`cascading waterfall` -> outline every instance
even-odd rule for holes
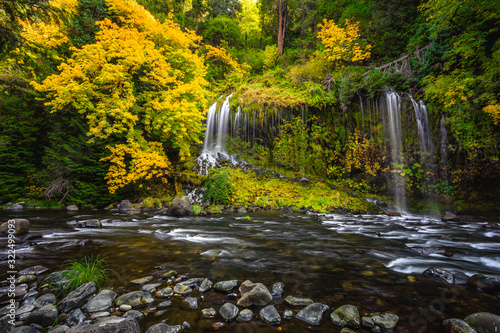
[[[385,96],[387,109],[387,116],[389,133],[391,162],[393,167],[391,174],[392,174],[392,184],[395,201],[395,206],[400,210],[406,210],[406,179],[398,170],[404,164],[403,152],[403,148],[402,144],[403,140],[401,121],[401,98],[395,91],[389,90],[385,92]]]
[[[415,112],[415,116],[417,125],[419,147],[421,152],[432,157],[433,147],[430,128],[428,114],[428,110],[424,102],[421,100],[417,103],[414,99],[412,95],[408,95],[411,101]]]
[[[440,120],[440,144],[441,166],[441,175],[444,181],[448,182],[447,167],[447,152],[446,148],[447,136],[447,131],[445,125],[445,118],[444,114],[442,114]]]
[[[230,106],[229,99],[231,96],[230,94],[223,103],[219,111],[217,109],[217,102],[210,106],[207,116],[207,121],[203,152],[204,153],[209,153],[214,154],[226,151],[226,139],[230,123]],[[215,141],[213,140],[215,135]]]

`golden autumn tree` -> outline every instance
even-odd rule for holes
[[[344,28],[338,25],[332,20],[328,20],[324,19],[323,24],[318,24],[318,37],[325,48],[324,52],[328,59],[332,61],[356,62],[368,59],[370,56],[371,45],[360,37],[359,26],[359,22],[352,22],[347,19]]]
[[[111,153],[105,160],[112,162],[106,177],[110,193],[126,185],[147,179],[168,174],[172,166],[165,151],[176,151],[181,161],[190,156],[190,146],[192,142],[200,142],[202,131],[202,122],[207,103],[207,96],[204,59],[198,56],[194,51],[201,39],[192,32],[185,32],[169,18],[162,24],[133,0],[105,0],[112,20],[106,19],[99,22],[100,30],[96,35],[96,43],[73,49],[72,57],[59,66],[60,73],[48,77],[42,84],[32,83],[37,90],[48,93],[49,101],[45,104],[51,107],[53,112],[64,112],[71,109],[76,110],[86,118],[89,126],[89,141],[102,140],[114,143],[107,146]]]

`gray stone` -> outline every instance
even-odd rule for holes
[[[93,320],[104,317],[108,317],[110,316],[110,312],[106,311],[102,311],[100,312],[96,312],[91,315],[90,319]]]
[[[15,230],[14,234],[17,235],[23,235],[28,233],[30,228],[30,222],[26,219],[13,219],[14,222],[6,222],[1,224],[0,227],[0,233],[4,235],[7,235],[9,230],[9,224],[14,226],[13,230]]]
[[[474,329],[479,333],[483,333],[500,332],[500,316],[492,313],[484,312],[478,312],[480,313],[475,313],[468,316],[463,320],[470,325]]]
[[[376,315],[371,317],[376,325],[377,325],[384,329],[391,330],[396,326],[398,321],[399,321],[399,317],[396,315],[389,313],[382,313],[384,314]]]
[[[145,284],[153,280],[153,276],[147,276],[147,277],[136,279],[129,282],[130,284],[135,285],[140,285]]]
[[[171,203],[167,210],[167,215],[175,216],[178,217],[191,216],[193,213],[193,208],[190,200],[189,197],[185,196],[180,198],[175,198]]]
[[[78,207],[75,205],[70,205],[65,208],[69,211],[78,211]]]
[[[21,275],[16,281],[17,284],[29,283],[37,280],[37,276],[35,275]]]
[[[102,224],[99,220],[95,219],[92,219],[88,220],[78,221],[75,226],[75,228],[101,228],[102,226]]]
[[[77,309],[73,310],[68,316],[66,320],[66,322],[70,327],[79,325],[84,321],[86,317],[83,313],[78,307]]]
[[[500,294],[500,280],[493,278],[485,277],[484,275],[480,274],[476,274],[472,276],[467,280],[467,285],[479,291],[483,292],[496,294]]]
[[[458,216],[451,212],[446,211],[444,214],[441,218],[442,221],[445,222],[451,222],[449,221],[459,222],[460,220]]]
[[[468,283],[467,282],[469,278],[469,276],[461,272],[456,272],[458,273],[454,273],[454,279],[453,284],[459,285],[463,285]]]
[[[160,307],[166,307],[171,305],[173,303],[170,301],[164,301],[160,303],[157,305]]]
[[[14,204],[12,205],[6,209],[10,210],[20,210],[24,209],[24,206],[20,204]]]
[[[26,304],[16,310],[15,315],[18,316],[19,316],[26,313],[32,312],[35,308],[35,306],[31,304]]]
[[[204,280],[204,278],[193,278],[191,279],[177,283],[180,285],[184,285],[193,288],[198,288],[198,287]]]
[[[371,328],[375,327],[375,323],[374,323],[372,318],[370,317],[365,317],[367,316],[361,318],[361,320],[362,326],[366,327]]]
[[[198,299],[195,297],[187,297],[183,300],[189,304],[190,308],[197,309],[198,307]]]
[[[443,282],[453,284],[454,280],[454,278],[453,274],[449,271],[444,269],[438,268],[429,268],[422,273],[423,275],[428,277],[434,280],[439,282]]]
[[[340,333],[355,333],[355,332],[347,328],[343,328]]]
[[[306,322],[312,325],[319,325],[320,322],[325,311],[326,311],[330,308],[326,305],[321,303],[314,303],[312,304],[307,306],[303,309],[297,314],[296,318]]]
[[[50,333],[64,333],[70,328],[66,325],[56,325],[47,332]]]
[[[193,291],[190,287],[182,285],[177,285],[175,286],[174,287],[174,293],[179,295],[184,296],[189,294]]]
[[[39,297],[35,300],[34,305],[36,308],[40,308],[46,305],[50,304],[54,304],[56,300],[56,296],[54,294],[50,293],[46,294],[45,294]]]
[[[125,304],[129,305],[133,307],[138,307],[146,305],[153,303],[154,300],[151,294],[141,291],[134,291],[136,292],[132,292],[122,295],[116,299],[116,305],[119,306]]]
[[[251,286],[247,286],[251,289],[243,288],[243,290],[249,290],[247,291],[242,291],[242,295],[236,305],[244,307],[249,307],[253,305],[260,307],[264,306],[268,304],[272,301],[272,296],[266,286],[261,283],[256,283]],[[242,288],[239,289],[242,290]]]
[[[183,326],[179,325],[171,326],[163,323],[159,323],[152,326],[145,332],[148,333],[177,333],[181,331]]]
[[[129,211],[134,210],[134,208],[130,201],[128,200],[122,200],[118,206],[118,209],[121,211]]]
[[[96,291],[96,286],[95,282],[91,281],[80,286],[76,289],[68,294],[59,304],[59,308],[62,313],[67,313],[71,310],[84,305],[92,296]]]
[[[33,327],[29,326],[18,326],[20,327],[15,327],[15,328],[9,331],[9,333],[39,333],[41,332],[37,329]]]
[[[237,321],[242,322],[246,322],[251,321],[253,317],[253,313],[251,310],[247,309],[243,309],[243,310],[239,312],[237,319]]]
[[[124,312],[128,311],[132,309],[132,306],[131,306],[127,304],[123,304],[119,306],[119,310],[123,312]]]
[[[0,332],[6,332],[13,327],[12,326],[9,322],[11,320],[10,316],[6,315],[2,315],[0,318]]]
[[[284,311],[283,318],[288,319],[289,319],[293,318],[293,314],[294,314],[292,310],[287,309],[287,310]]]
[[[50,274],[45,278],[44,282],[55,288],[59,289],[63,289],[71,279],[67,275],[74,274],[78,274],[78,272],[76,271],[67,270],[63,270],[61,271],[54,272]]]
[[[160,283],[155,283],[151,284],[147,284],[141,287],[141,290],[146,292],[153,293],[156,289],[158,287],[162,284]]]
[[[186,329],[190,328],[192,326],[186,321],[185,320],[182,324],[182,327]]]
[[[227,321],[231,321],[235,319],[237,317],[239,310],[234,304],[230,303],[226,303],[220,308],[219,312],[223,319]]]
[[[238,283],[238,281],[236,280],[231,280],[227,281],[223,281],[217,282],[214,286],[214,288],[216,291],[225,292],[227,293],[232,291],[233,289],[237,287]]]
[[[202,316],[205,318],[214,318],[216,314],[216,310],[212,308],[204,308],[206,309],[202,309]]]
[[[206,278],[201,282],[201,283],[199,287],[199,292],[203,293],[211,289],[213,285],[213,282],[210,280]]]
[[[22,270],[17,274],[20,275],[35,275],[37,276],[49,271],[50,270],[46,267],[39,265],[35,266],[33,266]]]
[[[167,298],[173,296],[174,292],[171,287],[167,287],[160,290],[156,293],[156,296],[160,298]]]
[[[248,212],[246,208],[244,207],[240,207],[239,209],[238,207],[237,213],[242,214],[247,214]]]
[[[112,306],[114,298],[118,295],[114,291],[110,290],[102,290],[101,292],[92,298],[84,305],[82,309],[86,312],[98,312],[103,311],[108,309]]]
[[[335,325],[343,327],[347,326],[352,327],[360,327],[360,317],[358,309],[352,305],[343,305],[335,310],[330,316],[331,320]]]
[[[448,319],[443,321],[443,325],[448,333],[476,333],[478,332],[471,327],[464,321],[460,319],[452,318],[453,319]]]
[[[271,325],[280,325],[281,321],[281,317],[276,309],[273,305],[268,305],[260,310],[259,315],[262,320],[267,323]]]
[[[144,316],[145,315],[141,312],[136,310],[129,310],[131,311],[127,311],[122,317],[131,320],[137,320],[137,321],[141,320]]]
[[[163,279],[167,279],[175,276],[178,274],[175,270],[171,270],[169,271],[162,276]]]
[[[46,327],[52,325],[56,319],[58,315],[58,311],[54,305],[48,304],[34,311],[29,315],[24,323],[28,325],[34,323],[41,325],[42,327]]]
[[[277,298],[281,298],[284,292],[284,283],[282,282],[277,282],[273,284],[271,290],[271,294],[272,296]]]
[[[140,333],[140,328],[138,323],[134,320],[129,320],[115,316],[111,317],[107,317],[110,319],[103,320],[107,318],[99,318],[97,323],[93,325],[80,326],[71,328],[65,332],[68,333],[125,333]]]
[[[307,298],[301,298],[292,296],[288,296],[285,298],[285,302],[290,306],[294,308],[302,308],[306,306],[314,303],[311,299]]]

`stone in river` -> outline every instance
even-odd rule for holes
[[[57,318],[58,314],[58,311],[54,305],[49,304],[44,306],[39,309],[32,312],[28,317],[24,323],[28,325],[34,323],[41,325],[42,327],[46,327],[52,325]]]
[[[307,306],[303,309],[297,314],[296,318],[306,322],[312,325],[319,325],[320,322],[325,311],[326,311],[330,308],[326,305],[321,303],[314,303]]]
[[[140,285],[145,284],[153,280],[153,276],[147,276],[147,277],[136,279],[129,282],[131,284],[136,285]]]
[[[113,301],[117,295],[114,291],[110,290],[102,290],[101,292],[92,298],[84,305],[82,309],[86,312],[97,312],[104,311],[108,309],[112,306]]]
[[[271,294],[272,296],[277,298],[281,298],[284,292],[284,283],[282,282],[277,282],[273,284],[271,290]]]
[[[46,267],[39,265],[35,266],[33,266],[22,270],[17,274],[19,275],[39,275],[49,271],[50,270]]]
[[[268,305],[260,310],[259,315],[262,320],[267,323],[271,325],[280,325],[281,321],[281,317],[276,309],[273,305]]]
[[[464,321],[460,319],[452,318],[453,319],[448,319],[443,321],[443,325],[448,333],[476,333],[478,332],[471,327]]]
[[[127,320],[127,319],[115,316],[111,316],[113,317],[98,318],[96,324],[73,327],[66,331],[66,333],[116,333],[120,332],[133,333],[140,333],[140,328],[138,322],[134,320]]]
[[[50,293],[42,295],[35,300],[34,305],[36,308],[40,308],[48,304],[54,304],[56,300],[56,296],[53,294]]]
[[[135,310],[129,310],[131,311],[127,311],[123,316],[123,318],[127,318],[126,319],[139,321],[140,320],[144,317],[144,314],[142,312]]]
[[[172,288],[171,287],[167,287],[160,290],[156,293],[156,296],[160,298],[167,298],[173,296],[174,292]]]
[[[237,318],[237,321],[242,322],[246,322],[250,321],[253,317],[253,313],[251,310],[247,309],[243,309],[239,314]]]
[[[66,320],[66,322],[70,327],[79,325],[84,321],[86,317],[83,313],[79,308],[75,309],[76,310],[71,311]]]
[[[235,288],[236,288],[238,284],[237,280],[228,280],[230,281],[225,281],[217,282],[214,286],[214,288],[216,291],[225,292],[227,293],[231,291]]]
[[[422,273],[423,275],[428,277],[434,280],[439,282],[443,282],[453,284],[454,280],[454,278],[453,274],[449,271],[444,269],[438,268],[429,268]]]
[[[67,313],[71,310],[84,305],[92,296],[96,291],[96,286],[95,282],[89,282],[80,286],[76,289],[68,294],[59,304],[59,308],[62,313]]]
[[[239,289],[242,291],[242,295],[236,305],[244,307],[256,306],[260,307],[269,304],[272,300],[272,296],[266,286],[261,283],[256,283],[254,284],[249,284]]]
[[[216,310],[212,308],[206,308],[202,310],[202,316],[205,318],[214,318],[216,314]]]
[[[6,235],[8,234],[9,226],[9,225],[14,226],[13,230],[15,231],[14,234],[19,235],[27,234],[28,233],[30,228],[30,224],[29,220],[25,219],[13,219],[14,222],[6,222],[0,225],[0,233]]]
[[[285,319],[289,319],[293,318],[293,314],[294,314],[292,310],[285,310],[283,316]]]
[[[184,281],[177,283],[180,285],[184,285],[193,288],[197,288],[204,280],[204,278],[194,278]]]
[[[175,216],[178,217],[191,216],[193,213],[193,208],[190,200],[189,197],[185,196],[183,197],[174,199],[167,210],[167,215]]]
[[[389,313],[381,313],[383,314],[373,316],[371,317],[376,325],[380,326],[384,329],[390,330],[394,329],[394,328],[399,320],[399,316]]]
[[[313,304],[313,302],[311,299],[307,298],[301,298],[292,296],[288,296],[285,298],[285,302],[292,307],[297,308],[302,308],[308,305]]]
[[[500,293],[500,280],[498,279],[486,277],[484,275],[480,274],[476,274],[472,276],[467,280],[467,285],[479,291],[483,292],[496,294]]]
[[[198,307],[198,299],[195,297],[187,297],[183,300],[189,304],[190,308],[197,309]]]
[[[191,293],[193,291],[190,287],[178,284],[178,285],[175,286],[173,290],[175,294],[180,294],[178,295],[184,296]]]
[[[239,311],[237,307],[234,304],[230,303],[226,303],[220,308],[219,312],[222,317],[227,321],[231,321],[235,319],[237,316]]]
[[[118,206],[118,209],[121,211],[130,211],[134,210],[134,208],[130,201],[128,200],[122,200]]]
[[[141,291],[134,291],[136,292],[131,292],[123,295],[117,298],[116,300],[116,304],[117,306],[121,306],[123,304],[127,304],[133,307],[139,307],[145,305],[151,304],[154,300],[151,294]]]
[[[201,283],[199,287],[199,292],[203,293],[211,289],[213,285],[212,281],[206,278],[201,282]]]
[[[335,325],[343,327],[347,326],[352,327],[356,327],[356,328],[360,326],[360,317],[358,309],[353,305],[343,305],[335,310],[330,316],[331,320]]]
[[[483,333],[500,332],[500,316],[492,313],[484,312],[478,312],[480,313],[475,313],[468,316],[463,320],[469,324],[469,325],[479,333]]]
[[[153,293],[156,289],[158,287],[162,284],[158,283],[154,283],[152,284],[147,284],[142,286],[141,289],[141,290],[146,292]]]
[[[102,227],[102,223],[98,220],[96,219],[92,219],[90,220],[78,221],[75,226],[75,228],[100,228]]]

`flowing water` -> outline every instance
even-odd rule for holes
[[[401,317],[395,332],[442,332],[441,321],[447,318],[461,318],[478,311],[498,312],[500,301],[499,297],[467,289],[465,286],[434,282],[420,275],[428,267],[438,267],[469,275],[479,273],[498,278],[500,274],[500,230],[489,227],[487,223],[445,223],[420,216],[392,217],[381,215],[350,216],[329,214],[325,215],[286,214],[281,212],[251,213],[248,217],[241,215],[216,215],[204,217],[177,218],[153,214],[131,214],[112,212],[25,211],[12,213],[2,210],[0,220],[15,218],[28,218],[32,225],[30,233],[43,236],[17,246],[17,271],[35,265],[45,265],[53,271],[60,269],[65,260],[98,254],[106,259],[115,272],[109,284],[120,294],[126,291],[140,289],[128,284],[130,280],[146,276],[156,271],[158,266],[194,277],[211,277],[214,282],[233,279],[261,282],[270,287],[275,281],[285,282],[285,297],[289,295],[309,297],[333,308],[346,304],[356,305],[362,315],[378,312],[391,311]],[[192,310],[176,296],[162,315],[149,314],[141,323],[142,330],[165,319],[169,325],[180,324],[186,319],[192,326],[189,332],[205,332],[217,320],[201,318],[201,308],[212,307],[218,310],[227,299],[222,294],[208,292],[202,301],[197,291],[191,295],[199,298],[199,309]],[[283,332],[341,332],[329,320],[330,310],[318,327],[313,327],[297,319],[282,320]],[[233,332],[264,332],[276,330],[255,319],[251,324],[231,323],[223,330]],[[96,218],[103,222],[102,229],[77,229],[67,222]],[[7,268],[5,238],[2,239],[0,278],[5,281]],[[421,255],[409,248],[428,248],[445,250],[449,256],[439,254]],[[287,308],[281,300],[274,300],[280,315]],[[75,244],[86,239],[93,241],[83,247]],[[369,332],[359,328],[358,332]]]

